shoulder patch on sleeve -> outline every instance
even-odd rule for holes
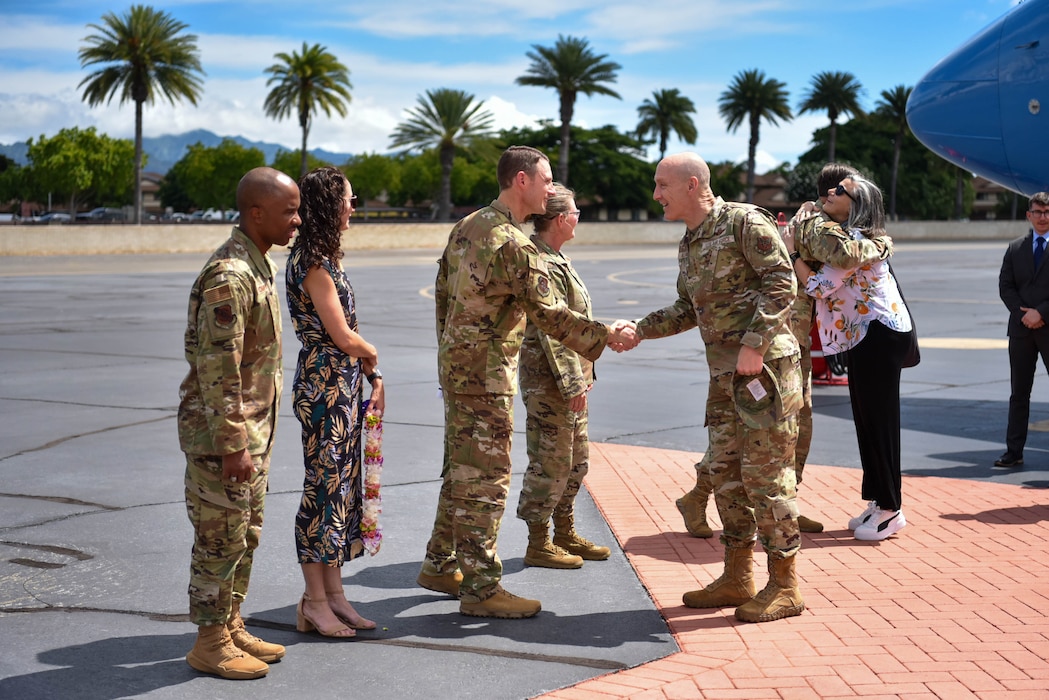
[[[770,236],[766,235],[760,235],[755,243],[756,251],[762,255],[767,255],[773,252],[775,245]]]
[[[211,305],[232,299],[232,291],[229,283],[225,282],[205,290],[203,296],[206,304]]]

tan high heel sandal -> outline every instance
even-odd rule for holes
[[[322,636],[338,639],[348,640],[356,638],[356,633],[351,627],[343,626],[332,629],[324,629],[318,626],[306,613],[304,607],[304,602],[313,602],[305,592],[297,605],[297,614],[296,627],[297,631],[305,633],[315,631]]]
[[[367,631],[376,629],[377,625],[374,621],[368,620],[354,611],[356,617],[356,621],[352,620],[332,609],[333,614],[341,621],[351,629]],[[335,593],[326,593],[326,596],[329,601],[332,599],[340,599],[346,602],[352,608],[342,592]]]

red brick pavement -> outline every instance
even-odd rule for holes
[[[673,501],[692,486],[698,454],[592,442],[587,487],[683,651],[634,668],[606,675],[542,696],[555,699],[646,698],[727,698],[791,700],[848,698],[965,699],[1049,699],[1049,490],[937,477],[904,476],[904,505],[909,524],[900,534],[882,542],[856,542],[844,524],[865,507],[859,496],[860,470],[814,465],[807,467],[799,498],[801,512],[825,523],[826,532],[805,536],[797,568],[807,609],[800,617],[753,625],[736,621],[732,609],[694,610],[681,605],[682,592],[706,585],[722,571],[722,549],[717,539],[698,539],[687,536]],[[757,550],[755,572],[759,589],[767,579],[763,555]],[[712,502],[708,511],[717,536],[720,523]]]

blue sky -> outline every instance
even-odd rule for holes
[[[537,119],[557,119],[558,103],[555,91],[513,84],[527,69],[532,45],[553,46],[559,34],[587,38],[593,50],[622,65],[615,88],[623,99],[579,96],[574,123],[592,128],[610,123],[625,131],[636,127],[638,106],[656,90],[675,87],[694,101],[699,139],[693,148],[672,140],[668,151],[694,149],[711,162],[745,160],[749,133],[745,125],[730,135],[717,112],[717,99],[739,71],[756,68],[785,83],[795,112],[815,73],[826,70],[851,71],[864,86],[863,107],[872,109],[881,92],[900,84],[912,86],[936,63],[1014,4],[1016,0],[736,0],[663,0],[655,3],[632,0],[355,0],[343,3],[311,0],[251,1],[178,0],[152,3],[190,26],[187,31],[196,35],[206,76],[200,105],[157,103],[145,109],[144,134],[150,137],[202,128],[221,134],[297,146],[301,136],[295,119],[277,122],[264,116],[266,68],[274,63],[274,53],[300,50],[303,42],[323,44],[349,68],[353,98],[347,119],[316,119],[308,146],[349,153],[388,152],[390,134],[424,91],[441,87],[467,90],[494,112],[497,127],[533,125]],[[0,0],[0,143],[7,144],[74,126],[94,126],[113,137],[133,136],[133,105],[86,108],[76,85],[86,76],[77,59],[77,49],[106,12],[124,13],[131,4],[85,0]],[[775,127],[762,123],[758,169],[763,171],[809,150],[812,130],[826,124],[826,115],[806,114]]]

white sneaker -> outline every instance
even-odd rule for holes
[[[876,507],[867,520],[854,531],[854,539],[868,541],[878,541],[883,540],[900,531],[907,523],[902,511],[883,510]]]
[[[859,515],[850,519],[848,524],[848,528],[850,531],[854,531],[868,520],[873,511],[877,509],[877,502],[872,500],[873,501],[868,502],[866,509]]]

